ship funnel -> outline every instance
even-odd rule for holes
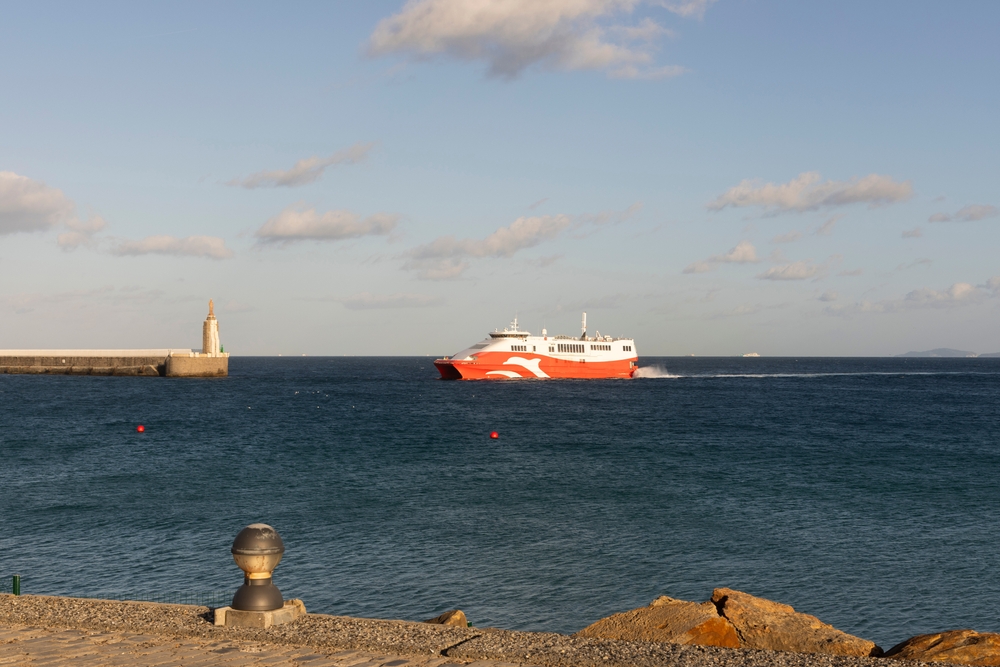
[[[585,340],[586,338],[587,327],[586,318],[586,312],[584,312],[582,316],[582,331],[581,340]]]

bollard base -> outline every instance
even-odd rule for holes
[[[214,626],[243,627],[262,629],[291,622],[306,614],[305,604],[299,599],[285,601],[283,608],[271,611],[245,611],[235,610],[230,607],[222,607],[214,610]]]

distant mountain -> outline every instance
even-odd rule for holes
[[[974,352],[964,351],[948,348],[938,348],[933,350],[923,351],[913,351],[898,355],[896,357],[909,357],[956,358],[986,356],[1000,356],[1000,352],[996,355],[979,355]]]
[[[997,358],[1000,357],[1000,352],[996,352],[998,353],[992,353],[980,354],[979,357],[993,358]]]

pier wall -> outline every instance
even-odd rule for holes
[[[228,375],[228,354],[217,356],[200,355],[188,350],[0,350],[0,374],[96,375],[111,376],[191,377],[220,377]]]
[[[210,355],[193,353],[191,354],[172,354],[166,358],[165,375],[169,377],[223,377],[228,375],[228,364],[229,356],[227,352],[216,355]]]

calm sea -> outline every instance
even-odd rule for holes
[[[0,376],[0,576],[20,572],[25,593],[73,595],[235,590],[242,579],[229,554],[230,541],[245,524],[262,521],[277,527],[288,549],[274,579],[287,597],[301,597],[312,612],[421,620],[457,606],[478,626],[573,632],[605,615],[647,604],[658,595],[701,601],[722,585],[783,602],[886,647],[917,633],[963,627],[1000,632],[1000,359],[814,359],[644,358],[648,378],[625,381],[440,382],[429,358],[232,358],[230,378],[213,380]]]

